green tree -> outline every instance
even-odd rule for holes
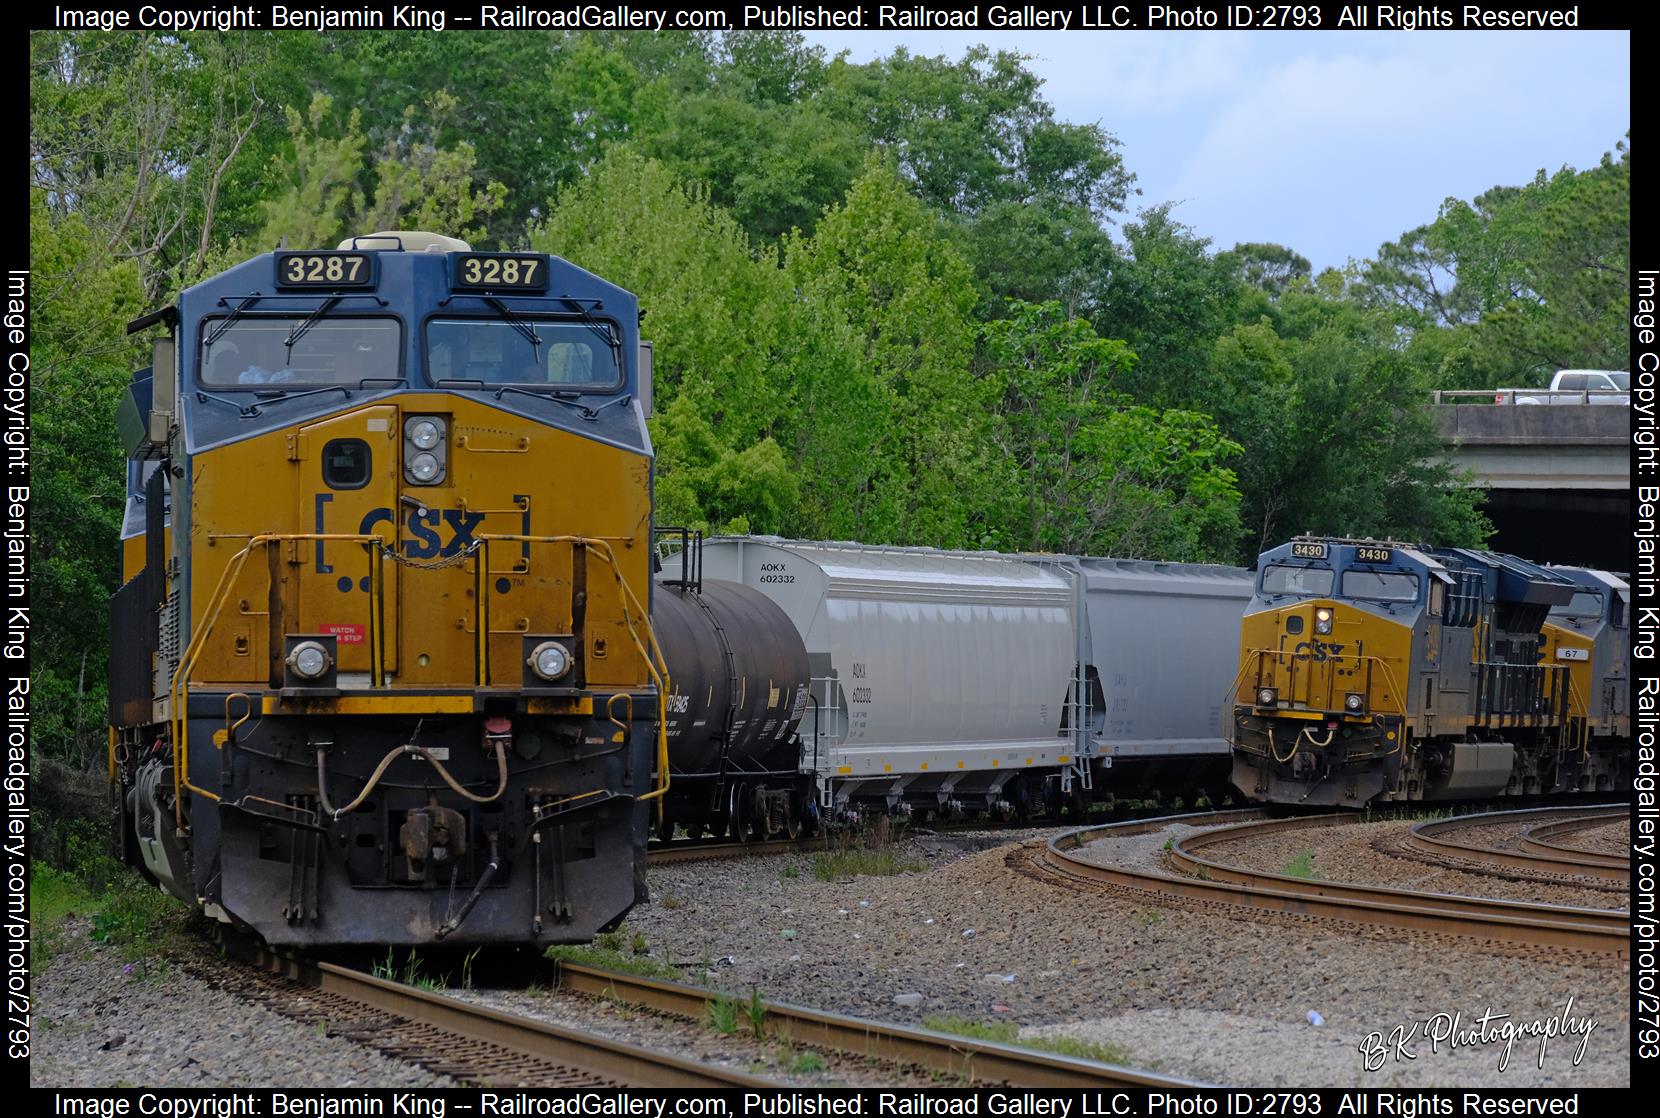
[[[1124,342],[1099,338],[1084,320],[1068,317],[1059,303],[1044,304],[1015,303],[1011,317],[986,325],[983,336],[1001,393],[994,439],[1019,483],[1011,488],[1011,545],[1033,550],[1211,560],[1230,558],[1238,532],[1238,493],[1226,461],[1240,450],[1223,437],[1208,416],[1180,409],[1163,412],[1136,406],[1112,385],[1136,360]]]
[[[879,400],[867,416],[881,423],[870,429],[861,474],[842,498],[852,515],[835,518],[864,540],[954,546],[972,538],[987,483],[985,437],[991,392],[969,369],[975,333],[971,315],[977,299],[969,267],[950,242],[940,222],[908,190],[890,163],[872,158],[842,205],[824,215],[812,236],[786,240],[786,271],[802,299],[850,327],[869,381],[858,385],[855,395]]]

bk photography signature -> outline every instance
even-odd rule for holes
[[[1572,1065],[1578,1067],[1585,1055],[1590,1035],[1601,1024],[1589,1015],[1573,1015],[1573,996],[1569,998],[1560,1011],[1552,1016],[1523,1021],[1488,1007],[1480,1016],[1466,1021],[1463,1011],[1438,1013],[1426,1019],[1398,1025],[1388,1031],[1371,1031],[1358,1045],[1366,1072],[1378,1071],[1391,1061],[1416,1060],[1425,1045],[1432,1054],[1464,1047],[1502,1045],[1497,1069],[1506,1070],[1518,1039],[1537,1038],[1537,1065],[1542,1070],[1551,1039],[1578,1036],[1579,1042],[1573,1053]]]

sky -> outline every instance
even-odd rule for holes
[[[1174,216],[1222,250],[1247,241],[1282,243],[1309,258],[1316,270],[1374,256],[1379,246],[1433,220],[1444,198],[1472,198],[1493,186],[1522,184],[1541,170],[1593,166],[1630,129],[1630,35],[1626,32],[977,32],[811,32],[807,40],[863,63],[904,46],[915,54],[957,57],[976,43],[1023,53],[1060,120],[1099,124],[1121,142],[1120,153],[1142,192],[1130,208],[1175,201]]]

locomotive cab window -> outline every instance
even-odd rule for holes
[[[434,319],[426,325],[427,378],[434,384],[449,380],[481,381],[486,384],[561,388],[584,392],[611,392],[623,386],[619,344],[612,325],[603,321],[537,320],[516,317],[510,320]]]
[[[254,389],[266,386],[355,385],[368,378],[396,378],[400,376],[401,328],[394,318],[318,318],[286,316],[242,316],[225,325],[224,318],[206,319],[201,326],[200,381],[208,387]]]
[[[1553,605],[1548,612],[1553,615],[1599,618],[1603,616],[1603,597],[1601,593],[1593,590],[1577,590],[1569,602]]]
[[[1408,602],[1417,601],[1419,583],[1418,576],[1410,573],[1388,572],[1357,569],[1351,569],[1344,572],[1341,584],[1341,593],[1344,598]]]
[[[370,447],[363,439],[350,438],[332,440],[325,444],[322,454],[323,479],[330,488],[337,490],[353,490],[362,488],[367,485],[371,477],[372,461]]]
[[[1323,596],[1330,594],[1333,583],[1333,571],[1327,568],[1297,567],[1276,564],[1265,567],[1261,580],[1261,592],[1265,595]]]

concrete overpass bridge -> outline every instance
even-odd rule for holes
[[[1629,405],[1588,404],[1581,393],[1554,394],[1562,398],[1545,404],[1515,404],[1517,393],[1485,392],[1436,392],[1432,409],[1448,460],[1457,468],[1468,470],[1490,492],[1484,510],[1496,528],[1493,547],[1539,561],[1588,565],[1623,570],[1629,564],[1631,503],[1631,414]],[[1528,396],[1548,400],[1553,394],[1531,391]]]

